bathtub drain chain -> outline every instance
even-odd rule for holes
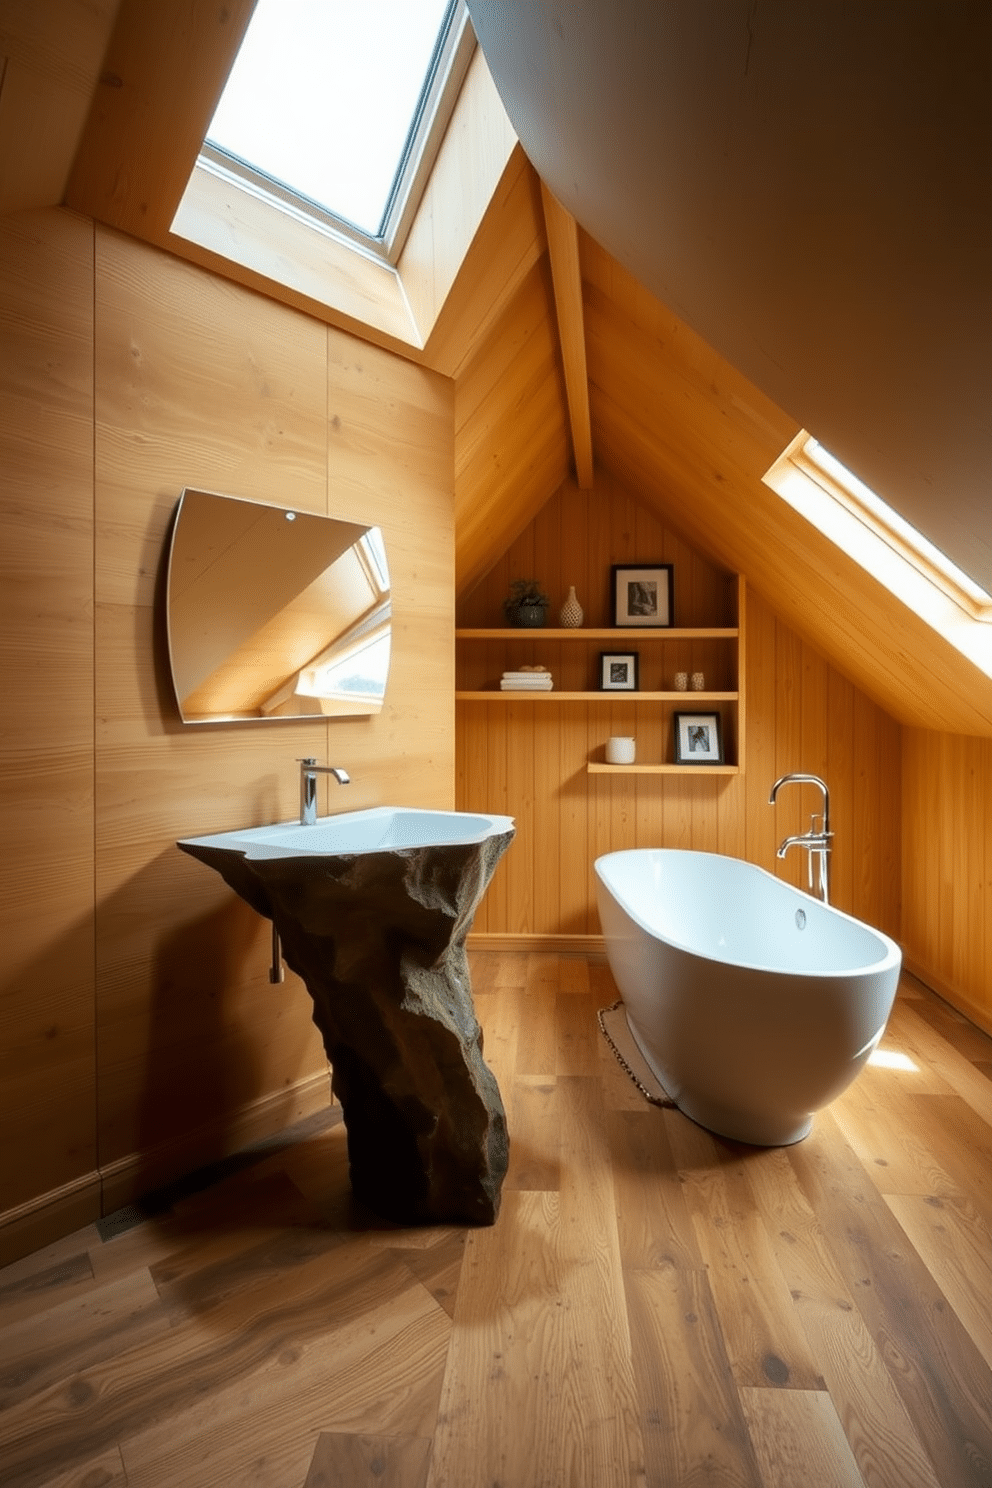
[[[652,1093],[638,1076],[609,1032],[606,1025],[606,1015],[617,1011],[622,1005],[622,997],[608,1008],[599,1010],[597,1016],[601,1032],[621,1067],[633,1082],[640,1093],[648,1102],[656,1106],[669,1109],[677,1109],[676,1103],[668,1096],[660,1097]]]

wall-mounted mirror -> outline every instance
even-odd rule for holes
[[[181,716],[185,723],[367,715],[381,710],[389,667],[391,600],[386,558],[380,529],[186,487],[179,500],[170,541],[167,580],[167,630],[172,675]]]

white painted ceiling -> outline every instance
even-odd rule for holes
[[[985,0],[556,0],[468,0],[469,13],[512,123],[540,176],[581,225],[658,297],[977,580],[992,590],[992,5]]]

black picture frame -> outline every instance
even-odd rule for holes
[[[674,759],[676,764],[702,767],[724,764],[721,716],[719,712],[708,711],[704,712],[674,712],[673,717],[674,741]]]
[[[647,563],[643,564],[611,564],[611,584],[612,624],[617,627],[670,628],[674,625],[673,565],[669,563]]]
[[[638,691],[639,687],[639,653],[635,651],[626,652],[600,652],[600,690],[622,692]]]

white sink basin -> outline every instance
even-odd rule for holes
[[[240,854],[250,859],[324,855],[346,855],[447,845],[468,845],[514,830],[512,817],[400,807],[379,807],[327,816],[310,825],[290,822],[184,839],[178,844],[184,848],[211,848]]]

